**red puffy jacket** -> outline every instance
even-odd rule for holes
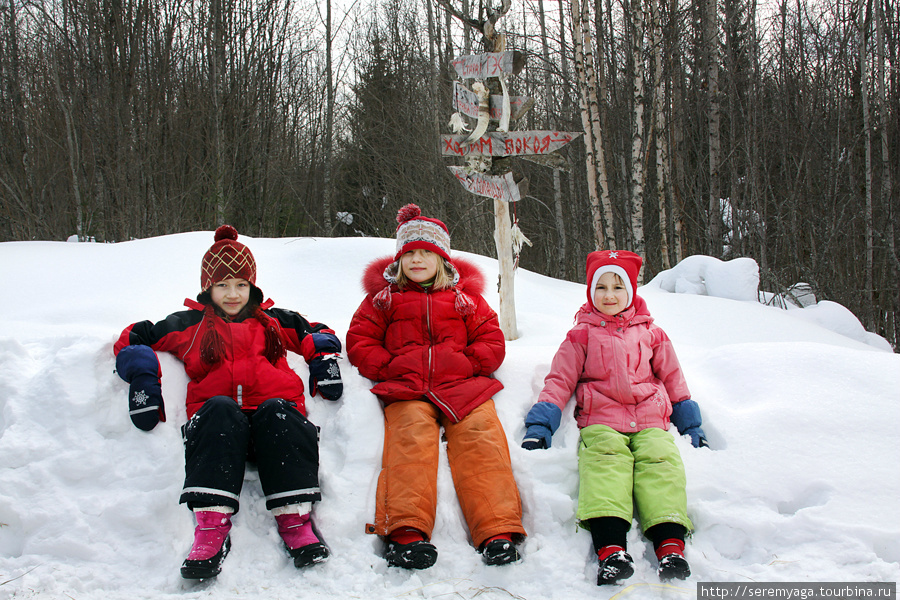
[[[390,305],[385,309],[377,308],[373,298],[388,285],[383,276],[386,267],[394,261],[393,257],[384,257],[369,264],[364,273],[362,286],[368,295],[354,314],[346,337],[348,358],[364,376],[378,383],[371,390],[386,404],[398,401],[429,400],[439,407],[453,422],[457,422],[504,387],[500,382],[490,376],[502,363],[505,353],[505,340],[495,313],[483,298],[484,277],[478,267],[464,259],[454,258],[452,262],[460,277],[454,288],[434,291],[410,282],[405,291],[400,291],[396,284],[390,284]],[[456,308],[468,303],[468,308]]]
[[[257,319],[251,317],[239,322],[229,322],[217,317],[211,320],[225,343],[225,358],[214,366],[204,362],[200,356],[200,342],[205,319],[202,304],[189,299],[184,302],[190,310],[174,313],[161,322],[143,321],[130,325],[123,331],[113,348],[116,356],[124,346],[139,344],[149,346],[154,350],[169,352],[182,361],[189,379],[186,400],[186,410],[188,419],[211,397],[221,395],[233,397],[243,409],[254,409],[269,398],[280,398],[294,402],[301,413],[306,414],[303,382],[282,356],[274,365],[265,357],[265,329]],[[279,329],[286,349],[301,355],[309,362],[317,353],[312,333],[320,333],[336,339],[334,332],[322,324],[311,323],[293,311],[273,308],[271,299],[261,306]]]

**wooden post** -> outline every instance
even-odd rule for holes
[[[499,323],[506,340],[511,341],[518,338],[515,304],[514,277],[514,262],[511,224],[509,207],[509,203],[494,199],[495,230],[494,236],[499,265]]]
[[[500,0],[500,6],[494,9],[490,0],[482,8],[487,20],[476,20],[455,8],[450,0],[434,0],[446,11],[482,33],[486,53],[458,57],[451,62],[461,79],[489,80],[498,78],[501,95],[491,95],[490,89],[497,91],[497,86],[478,81],[471,91],[459,83],[454,83],[454,109],[478,119],[478,127],[469,135],[441,135],[441,155],[464,157],[467,161],[467,167],[454,166],[449,168],[461,184],[471,193],[492,198],[495,225],[494,236],[499,266],[499,324],[507,341],[518,339],[514,297],[515,245],[523,240],[523,235],[515,242],[508,203],[518,201],[527,193],[528,179],[514,177],[510,169],[493,165],[493,157],[523,156],[541,164],[549,164],[553,161],[552,153],[573,140],[579,134],[551,131],[527,131],[509,132],[509,122],[524,114],[533,104],[533,98],[510,97],[505,78],[521,71],[525,63],[525,54],[515,51],[507,51],[505,35],[496,31],[495,23],[510,10],[512,0]],[[491,120],[500,121],[497,131],[487,132]],[[451,126],[458,134],[463,128],[454,126],[455,121],[451,120]]]

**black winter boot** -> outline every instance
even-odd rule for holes
[[[389,565],[399,567],[410,569],[427,569],[435,564],[437,557],[437,551],[435,546],[429,542],[424,540],[419,540],[404,544],[389,540],[386,542],[385,557]]]
[[[620,546],[605,546],[598,551],[598,556],[599,564],[597,585],[601,585],[614,584],[631,576],[634,572],[632,557]]]
[[[482,550],[483,557],[487,565],[497,566],[509,564],[521,560],[521,556],[512,541],[504,538],[498,538],[489,541],[485,544]]]

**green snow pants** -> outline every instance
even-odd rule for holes
[[[667,522],[681,524],[690,532],[693,526],[687,515],[686,480],[683,462],[671,434],[659,428],[650,428],[634,433],[620,433],[605,425],[592,425],[581,429],[579,451],[579,492],[577,518],[581,521],[601,517],[619,517],[631,524],[635,508],[643,531],[658,524]]]

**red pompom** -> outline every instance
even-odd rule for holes
[[[399,209],[397,216],[397,222],[402,225],[402,224],[418,217],[421,215],[421,209],[417,205],[410,203]]]
[[[215,234],[214,240],[217,242],[225,239],[236,240],[238,239],[238,232],[233,226],[225,224],[221,226],[216,229]]]

